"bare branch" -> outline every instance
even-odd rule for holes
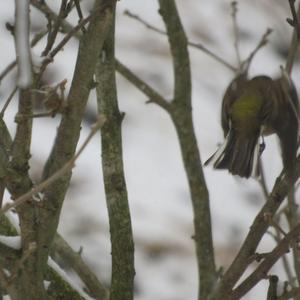
[[[43,62],[40,71],[39,77],[41,77],[41,76],[45,70],[48,64],[53,61],[54,57],[56,56],[58,52],[62,50],[64,46],[68,43],[71,38],[76,35],[76,33],[95,17],[96,17],[98,12],[104,8],[102,6],[97,9],[93,11],[90,15],[81,21],[80,21],[78,25],[77,25],[69,31],[56,47],[52,50]]]
[[[283,255],[288,251],[292,242],[296,242],[299,240],[300,230],[300,223],[296,227],[287,234],[273,250],[262,262],[253,273],[246,278],[237,288],[233,290],[232,294],[230,299],[234,300],[235,299],[239,299],[247,293],[251,289],[261,280],[265,278],[271,268],[277,261]]]
[[[114,34],[115,26],[115,12],[114,17],[110,25],[103,47],[102,53],[98,59],[95,72],[95,76],[97,83],[96,88],[98,113],[103,113],[107,120],[101,132],[101,145],[102,167],[106,200],[109,219],[112,259],[112,271],[111,280],[110,299],[121,300],[132,300],[134,296],[134,278],[135,274],[134,259],[134,248],[130,209],[129,206],[127,189],[123,163],[122,136],[122,122],[124,115],[120,112],[118,103],[116,82]]]
[[[116,58],[115,62],[115,66],[117,71],[137,88],[141,91],[147,96],[149,97],[149,99],[148,103],[154,103],[160,106],[166,110],[170,110],[170,103],[153,88],[144,81],[141,79],[136,75],[129,69],[119,61]]]
[[[38,185],[34,187],[29,191],[15,200],[13,203],[7,203],[0,211],[3,214],[9,210],[16,207],[20,205],[34,196],[41,192],[50,185],[52,184],[62,176],[73,168],[76,161],[89,143],[92,138],[99,129],[104,125],[105,119],[100,117],[98,123],[94,124],[89,135],[88,136],[72,159],[64,165],[61,169],[54,173],[54,174]],[[39,197],[35,199],[38,201],[43,200]]]
[[[260,174],[260,177],[258,181],[262,189],[263,194],[265,198],[266,201],[267,199],[269,194],[266,182],[265,176],[264,169],[261,157],[259,157],[258,165]]]
[[[295,190],[294,186],[293,186],[290,191],[287,198],[288,198],[288,207],[285,211],[285,216],[288,222],[288,223],[290,230],[295,227],[298,221],[298,213],[297,215],[298,207],[297,202],[295,198]],[[300,283],[300,253],[298,245],[293,244],[292,247],[293,264],[298,284]]]
[[[287,179],[284,173],[282,172],[280,177],[278,177],[271,193],[268,197],[268,199],[254,220],[251,226],[248,234],[243,244],[233,262],[223,276],[219,283],[217,288],[214,292],[212,299],[219,299],[218,297],[228,294],[249,265],[249,257],[252,257],[255,253],[257,247],[263,236],[269,227],[269,223],[265,216],[267,215],[274,216],[281,203],[287,195],[296,178],[293,178],[293,181]],[[295,166],[297,177],[298,179],[300,172],[300,157],[299,155]]]
[[[43,52],[42,51],[42,56],[47,56],[53,45],[55,41],[60,27],[61,21],[65,16],[65,12],[67,3],[67,0],[62,0],[59,12],[58,17],[55,21],[54,25],[53,26],[53,31],[49,30],[48,38],[47,39],[47,43],[45,48]]]
[[[16,59],[15,61],[11,62],[2,72],[0,75],[0,83],[10,72],[11,71],[16,67],[17,63]],[[46,35],[48,31],[43,30],[45,31],[38,32],[33,38],[30,44],[31,49],[32,48]]]
[[[11,62],[2,72],[0,75],[0,83],[10,72],[11,71],[16,67],[17,63],[16,59],[15,61]]]
[[[0,113],[0,117],[3,118],[5,111],[13,98],[18,89],[18,87],[15,87],[9,96],[7,100],[6,100],[4,105]]]
[[[267,300],[276,300],[278,299],[277,294],[278,278],[278,277],[274,275],[270,275],[272,276],[269,276],[269,286],[267,296]]]
[[[281,257],[284,270],[287,276],[288,281],[293,287],[293,282],[295,281],[295,277],[293,276],[289,260],[288,259],[286,254],[285,254]],[[277,244],[281,241],[281,237],[282,238],[279,230],[275,228],[275,235],[273,235],[273,237]]]
[[[237,21],[237,11],[238,13],[237,5],[238,7],[237,1],[232,1],[234,2],[231,2],[232,13],[231,14],[233,23],[234,41],[234,46],[236,54],[238,65],[240,69],[241,66],[241,59],[239,45],[239,35]]]
[[[268,43],[268,37],[272,32],[273,31],[271,28],[267,28],[266,32],[263,35],[257,46],[254,49],[244,61],[242,62],[241,67],[241,71],[243,71],[248,70],[250,65],[252,61],[252,60],[258,51]]]
[[[285,68],[288,74],[291,75],[293,66],[297,51],[299,42],[299,24],[300,8],[300,4],[299,2],[297,12],[295,15],[295,5],[294,7],[295,1],[293,0],[289,0],[290,5],[295,24],[293,31],[292,39],[290,45],[288,54],[286,62]]]
[[[194,237],[196,249],[199,277],[199,288],[198,299],[207,299],[214,287],[217,279],[217,272],[215,266],[215,262],[212,237],[209,196],[202,168],[201,167],[201,161],[193,124],[191,101],[191,74],[187,40],[174,0],[159,0],[160,11],[166,27],[172,56],[175,81],[174,84],[174,98],[170,115],[175,126],[179,141],[184,165],[188,181],[194,216],[194,227],[195,233]]]
[[[227,62],[222,58],[214,53],[203,45],[204,44],[188,41],[188,45],[199,50],[200,50],[220,63],[229,69],[235,73],[238,69]],[[164,31],[152,25],[141,18],[137,15],[132,13],[128,10],[127,9],[124,13],[128,16],[144,25],[145,27],[158,33],[163,35],[167,35],[168,34]]]
[[[79,23],[83,18],[83,16],[80,4],[80,0],[74,0],[77,13],[79,18]],[[85,33],[85,27],[83,27],[82,30],[83,33]]]
[[[295,0],[289,0],[290,7],[293,19],[287,18],[287,22],[295,29],[297,37],[298,43],[300,40],[300,27],[299,18],[296,11],[295,6]]]
[[[93,298],[97,299],[108,300],[108,290],[100,283],[98,279],[90,270],[84,262],[80,254],[74,251],[64,239],[57,233],[53,242],[53,249],[51,255],[54,260],[56,260],[58,254],[62,260],[66,263],[70,265],[78,275],[86,286],[88,290],[88,294]]]
[[[284,300],[295,299],[295,298],[300,296],[300,287],[296,287],[298,288],[293,288],[289,291],[285,292],[280,296],[275,300]]]
[[[32,68],[31,64],[32,64],[30,47],[29,36],[29,22],[30,24],[29,15],[29,0],[16,0],[15,2],[16,12],[16,16],[15,21],[16,19],[15,33],[14,31],[15,37],[15,43],[16,53],[18,65],[18,86],[22,88],[26,88],[31,85],[32,81]]]

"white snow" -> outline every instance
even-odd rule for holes
[[[18,86],[22,88],[26,88],[31,84],[32,80],[31,60],[31,56],[29,36],[29,0],[15,0],[16,6],[16,25],[15,29],[16,29],[15,33],[16,43],[16,50],[18,66]]]
[[[7,246],[16,250],[17,250],[21,249],[21,237],[19,236],[8,236],[0,235],[0,243],[1,243]]]
[[[64,270],[59,267],[56,262],[49,257],[48,261],[48,265],[52,268],[67,282],[85,299],[87,300],[91,300],[95,299],[91,297],[83,291],[83,289],[78,286],[78,284],[73,281]]]
[[[11,211],[7,211],[5,214],[5,215],[14,227],[16,230],[19,235],[20,233],[20,229],[18,215],[15,213]],[[3,198],[5,199],[8,197]]]
[[[44,284],[44,286],[46,290],[48,289],[51,283],[51,281],[46,281],[45,279]]]

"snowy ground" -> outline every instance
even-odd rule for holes
[[[155,105],[145,105],[146,97],[122,78],[118,77],[120,109],[126,113],[123,129],[124,160],[136,249],[136,300],[196,300],[197,288],[197,275],[194,246],[191,237],[193,233],[191,202],[175,131],[167,114]],[[99,277],[108,284],[110,276],[110,248],[108,223],[100,163],[100,138],[96,137],[80,158],[74,171],[72,186],[65,201],[59,230],[76,249],[83,246],[83,256]],[[127,9],[162,29],[163,24],[157,12],[158,6],[157,1],[124,0],[118,3],[117,26],[117,57],[165,96],[171,99],[173,75],[168,46],[166,38],[148,30],[140,24],[124,15],[123,10]],[[258,183],[251,179],[243,180],[232,176],[224,171],[215,171],[205,167],[205,174],[210,193],[214,237],[217,262],[219,266],[227,266],[232,260],[249,228],[254,217],[264,202]],[[251,74],[263,74],[274,75],[279,73],[279,65],[285,63],[283,54],[287,51],[292,31],[284,19],[289,16],[288,1],[247,0],[240,3],[238,18],[241,30],[241,51],[243,59],[254,48],[268,26],[274,29],[270,44],[258,53],[252,65]],[[230,71],[198,50],[190,49],[193,80],[193,103],[194,123],[202,160],[206,160],[223,138],[219,118],[222,95],[232,76]],[[202,43],[228,61],[235,65],[235,58],[229,0],[207,1],[177,0],[178,8],[188,35],[191,41]],[[35,121],[32,151],[32,173],[38,178],[44,161],[49,153],[59,119]],[[2,0],[0,15],[1,44],[0,71],[14,58],[14,47],[12,39],[5,29],[5,22],[13,20],[13,1]],[[77,42],[73,40],[58,56],[48,76],[48,83],[58,82],[65,78],[71,78],[74,66]],[[281,169],[281,163],[276,137],[269,137],[263,157],[269,189],[273,186],[274,179]],[[1,101],[6,98],[13,86],[15,74],[1,82],[0,91]],[[262,282],[243,299],[261,299],[265,297],[266,282]],[[42,18],[32,9],[32,26],[35,30],[41,26]],[[273,244],[267,236],[260,248],[267,252]],[[5,116],[6,121],[12,120],[16,107],[14,103]],[[95,109],[95,97],[91,94],[88,110],[92,115]],[[83,126],[81,142],[89,132],[88,126]],[[38,56],[43,46],[37,46],[33,51]],[[294,79],[299,75],[299,68],[295,68]],[[10,130],[14,132],[14,124],[10,122]],[[276,264],[276,270],[281,270],[281,264]],[[90,1],[86,1],[84,6],[87,10]]]

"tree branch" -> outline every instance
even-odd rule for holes
[[[263,207],[262,208],[255,218],[250,228],[250,230],[243,244],[233,262],[223,276],[218,285],[211,298],[214,300],[229,294],[231,290],[245,271],[251,261],[250,259],[255,253],[257,247],[263,236],[266,232],[269,226],[267,215],[271,218],[274,216],[277,210],[287,195],[291,187],[299,176],[300,172],[300,157],[298,157],[295,168],[297,176],[292,181],[288,180],[283,172],[279,178],[278,176],[272,191]]]
[[[79,22],[79,24],[72,28],[59,43],[48,55],[44,60],[40,69],[39,76],[40,77],[41,77],[48,64],[53,61],[54,58],[63,48],[69,41],[72,37],[76,35],[77,32],[81,29],[89,22],[94,18],[98,16],[97,12],[103,10],[103,9],[102,5],[96,9],[87,17]],[[59,20],[58,18],[55,20]]]
[[[295,1],[291,0],[289,0],[289,1],[294,19],[295,18],[297,24],[298,25],[294,26],[292,37],[286,62],[285,69],[289,75],[291,75],[293,66],[297,51],[299,42],[299,25],[298,20],[300,16],[300,2],[298,5],[297,13],[295,17],[295,9],[294,5]]]
[[[15,60],[12,62],[1,72],[0,77],[0,83],[17,65],[17,61]],[[31,41],[30,46],[32,49],[47,33],[47,31],[41,31],[36,34]]]
[[[238,65],[240,69],[241,66],[241,59],[239,45],[239,36],[237,20],[237,11],[238,13],[237,5],[237,1],[232,1],[231,4],[232,13],[231,14],[233,23],[234,41],[234,46],[236,54]]]
[[[149,97],[149,101],[146,103],[154,103],[160,106],[166,110],[170,110],[170,105],[168,101],[162,96],[151,86],[141,79],[128,68],[117,59],[115,59],[115,67],[118,72],[135,86],[147,96]],[[49,17],[55,21],[58,17],[45,3],[41,3],[35,0],[31,0],[32,5],[39,10],[45,14],[48,14]],[[67,21],[63,20],[61,24],[63,31],[67,33],[73,30],[73,26],[69,23]],[[73,37],[80,38],[81,34],[80,35],[78,31]]]
[[[29,37],[29,26],[30,22],[29,11],[29,0],[22,0],[24,1],[15,0],[15,21],[16,21],[14,34],[15,38],[15,44],[16,54],[18,66],[18,81],[17,85],[21,88],[28,88],[32,83],[32,66],[30,46]]]
[[[54,23],[53,30],[48,33],[47,43],[45,48],[43,52],[42,51],[42,56],[47,56],[53,46],[57,36],[60,26],[62,19],[67,16],[65,16],[65,12],[67,3],[68,0],[62,0],[58,16]]]
[[[238,69],[226,61],[221,57],[214,53],[203,45],[204,44],[187,41],[188,45],[199,50],[200,50],[220,63],[235,73]],[[127,9],[124,13],[129,17],[139,22],[145,26],[147,28],[153,31],[162,35],[166,35],[168,34],[164,31],[154,26],[147,22],[137,15],[132,13],[128,10]]]
[[[266,277],[268,273],[271,268],[283,254],[287,253],[292,243],[296,243],[299,239],[300,233],[300,223],[295,228],[290,231],[280,242],[267,256],[260,264],[252,274],[250,275],[236,288],[233,291],[230,299],[234,300],[235,299],[239,299],[252,289],[258,282]]]
[[[174,97],[170,114],[175,126],[179,140],[184,165],[187,176],[193,206],[196,250],[198,262],[199,280],[199,290],[198,299],[207,299],[215,284],[217,277],[215,266],[213,245],[208,191],[206,185],[201,163],[196,137],[194,132],[191,103],[191,79],[189,57],[187,46],[187,41],[174,0],[159,0],[160,8],[160,12],[163,18],[167,30],[173,62],[174,75],[175,79],[174,92]]]
[[[269,277],[269,286],[267,296],[267,300],[276,300],[278,299],[277,292],[278,281],[278,277],[274,275],[273,275]]]
[[[75,165],[76,161],[89,143],[98,130],[102,127],[105,120],[100,118],[98,122],[94,124],[90,133],[79,149],[77,153],[60,169],[48,178],[38,185],[34,187],[30,190],[16,199],[15,199],[13,203],[7,203],[0,211],[3,214],[9,210],[17,207],[24,203],[28,200],[44,190],[67,173],[71,171]],[[35,197],[36,201],[42,201],[39,196]]]
[[[109,294],[107,289],[100,283],[98,279],[90,270],[84,262],[80,254],[74,251],[64,239],[57,233],[53,242],[52,250],[50,254],[52,258],[56,261],[57,255],[66,263],[71,266],[86,286],[88,294],[95,299],[108,300]]]
[[[116,1],[112,0],[96,0],[95,5],[91,14],[94,16],[89,23],[87,31],[82,37],[80,41],[78,56],[72,81],[69,94],[66,103],[66,111],[63,115],[57,133],[56,140],[44,169],[43,176],[44,181],[64,166],[74,155],[80,132],[81,124],[89,94],[95,68],[95,63],[100,52],[106,35],[107,28],[112,16],[112,7]],[[42,220],[39,229],[41,231],[39,244],[49,246],[55,234],[57,227],[61,208],[71,177],[71,173],[67,172],[66,174],[56,181],[56,184],[49,185],[44,191],[44,199],[40,217]],[[46,247],[43,254],[46,261],[48,255]]]
[[[272,32],[273,31],[271,28],[267,28],[266,32],[263,35],[257,45],[252,52],[251,51],[249,55],[241,64],[240,71],[242,71],[243,72],[248,70],[253,59],[257,52],[268,43],[268,37]]]
[[[122,144],[121,126],[123,117],[119,110],[118,105],[115,71],[114,33],[115,21],[113,20],[106,38],[101,55],[98,60],[95,74],[97,83],[96,89],[97,95],[98,112],[104,115],[107,120],[101,132],[102,162],[102,166],[106,199],[109,218],[112,253],[112,274],[110,294],[110,299],[119,300],[132,300],[134,293],[134,277],[135,273],[134,266],[134,250],[133,237],[125,176],[124,174]]]
[[[298,288],[293,288],[289,291],[284,293],[275,300],[283,300],[294,299],[295,297],[299,297],[300,295],[300,287],[296,287]]]
[[[170,110],[170,103],[153,88],[144,81],[141,79],[136,75],[129,69],[119,61],[116,58],[115,63],[115,67],[118,72],[129,81],[142,92],[147,96],[149,97],[149,101],[146,103],[154,103],[158,105],[168,111]]]

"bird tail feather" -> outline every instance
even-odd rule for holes
[[[244,138],[239,136],[234,129],[231,128],[228,133],[223,144],[219,148],[205,163],[204,165],[212,165],[216,169],[228,169],[230,173],[244,177],[248,178],[251,177],[259,177],[258,165],[258,161],[260,153],[259,137],[259,133],[253,135],[249,137]]]

